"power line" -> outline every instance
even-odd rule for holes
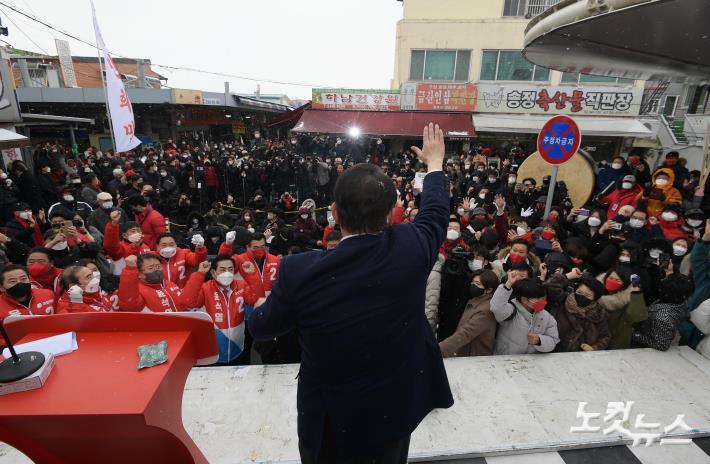
[[[8,14],[2,9],[0,9],[0,10],[15,28],[20,32],[31,42],[41,51],[46,55],[49,55],[49,53],[29,36],[30,35],[26,34],[12,18],[9,14]]]
[[[217,76],[257,82],[264,82],[284,85],[288,85],[308,87],[334,87],[329,85],[308,83],[292,82],[244,76],[189,67],[169,65],[151,62],[151,65],[173,70],[179,70],[213,75]],[[14,6],[3,1],[0,1],[0,5],[4,6],[25,17],[42,25],[47,28],[93,48],[97,48],[96,44],[81,38],[74,34],[61,29],[33,15],[23,11]],[[118,53],[112,52],[113,55],[123,58],[128,58]]]

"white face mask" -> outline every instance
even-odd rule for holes
[[[468,265],[470,270],[473,271],[481,270],[483,267],[483,260],[477,259],[472,260],[468,261]]]
[[[690,227],[696,228],[702,225],[703,223],[703,221],[702,220],[694,219],[689,219],[688,218],[687,223]]]
[[[300,217],[305,220],[308,219],[308,214],[301,214]]]
[[[488,179],[489,183],[495,183],[497,179],[492,177]]]
[[[163,247],[159,252],[161,256],[167,259],[173,257],[176,253],[177,248],[175,247]]]
[[[619,261],[623,263],[629,263],[630,261],[630,257],[625,255],[622,255],[619,257]]]
[[[234,274],[230,272],[224,272],[216,276],[215,280],[221,285],[226,287],[227,286],[231,285],[234,280]]]
[[[272,220],[275,218],[275,215],[271,213],[267,214],[267,219],[271,221]]]
[[[100,290],[100,282],[99,278],[93,277],[86,285],[84,289],[85,294],[86,293],[94,293]]]
[[[631,228],[635,229],[639,229],[643,227],[645,225],[645,221],[638,219],[633,218],[629,220],[629,224]]]
[[[19,217],[24,220],[29,220],[29,219],[31,216],[31,212],[25,211],[23,211],[19,213]]]
[[[65,250],[68,246],[67,241],[62,241],[57,243],[51,247],[52,249],[58,251]]]
[[[675,256],[684,256],[687,252],[687,248],[682,246],[673,246],[673,252]]]
[[[161,177],[167,177],[168,173],[165,171],[161,171],[160,174]]]
[[[336,223],[334,219],[332,218],[328,218],[328,223],[330,227],[334,227]]]
[[[512,177],[512,176],[508,178],[508,184],[515,184],[516,180],[517,180],[516,177]]]
[[[588,221],[588,225],[592,227],[596,227],[600,226],[601,222],[601,220],[597,217],[589,217]]]
[[[527,231],[525,228],[518,226],[517,225],[516,230],[517,235],[524,235],[528,232]]]
[[[666,179],[656,179],[655,184],[658,186],[664,186],[668,184],[668,180]]]
[[[617,170],[622,168],[623,164],[621,163],[613,163],[612,166],[612,168]]]
[[[459,238],[460,234],[458,231],[451,229],[450,228],[447,232],[447,237],[446,235],[447,240],[452,240],[450,241],[456,240]]]
[[[101,277],[101,275],[100,271],[93,271],[92,273],[92,277],[98,279],[102,278]]]
[[[70,202],[74,201],[74,199],[73,195],[64,195],[63,198],[65,201]]]
[[[465,170],[469,170],[470,168],[470,164],[465,164],[464,167]]]
[[[678,218],[677,214],[672,212],[663,212],[661,216],[663,220],[670,222],[675,222]]]
[[[632,188],[633,186],[634,185],[630,182],[623,182],[622,185],[622,189],[627,189],[627,190]]]
[[[465,212],[464,208],[457,208],[457,213],[459,216],[463,216],[464,212]]]
[[[110,209],[113,207],[113,203],[112,200],[110,200],[102,202],[102,208],[106,209]]]
[[[649,252],[649,256],[654,259],[658,259],[660,256],[662,252],[660,249],[651,249]]]
[[[485,200],[486,196],[486,195],[484,192],[483,194],[479,194],[479,198],[483,200]]]
[[[134,243],[134,244],[140,242],[142,238],[142,234],[140,233],[135,233],[131,234],[127,237],[129,242]]]

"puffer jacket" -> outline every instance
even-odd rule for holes
[[[654,172],[651,182],[653,190],[658,191],[663,194],[664,198],[663,200],[651,198],[655,195],[652,194],[648,197],[644,196],[644,191],[640,192],[636,198],[636,204],[640,200],[647,201],[647,211],[650,216],[659,216],[663,210],[665,206],[672,204],[680,204],[682,201],[682,194],[673,186],[675,179],[675,174],[673,170],[668,168],[661,168]],[[662,173],[669,177],[669,181],[667,185],[662,187],[655,186],[656,177]]]
[[[490,309],[490,303],[493,293],[487,293],[476,298],[469,300],[460,320],[456,332],[439,344],[443,357],[487,356],[493,354],[496,331],[496,320]]]
[[[545,310],[532,314],[516,300],[510,300],[513,290],[508,290],[502,283],[494,292],[490,305],[491,310],[499,324],[494,350],[494,354],[508,355],[513,354],[529,354],[539,352],[551,352],[559,342],[557,323],[553,316]],[[528,343],[528,335],[531,331],[540,337],[540,345],[532,345]]]
[[[500,280],[505,276],[507,271],[510,267],[510,263],[508,261],[508,256],[512,247],[509,246],[504,248],[499,251],[497,260],[491,262],[491,268],[498,276]],[[531,252],[528,255],[526,262],[532,268],[534,272],[537,272],[541,263],[540,258]]]
[[[439,299],[441,288],[441,281],[442,277],[441,272],[445,259],[442,254],[438,254],[437,259],[431,271],[427,280],[425,295],[425,314],[430,326],[435,334],[438,322],[438,313]]]
[[[629,349],[631,344],[632,325],[647,319],[648,315],[648,311],[642,292],[632,292],[631,285],[625,289],[613,294],[603,296],[599,301],[607,309],[609,330],[611,334],[611,340],[607,349]],[[604,274],[597,277],[600,282],[604,283]]]

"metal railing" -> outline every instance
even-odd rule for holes
[[[527,17],[532,18],[542,13],[549,8],[559,3],[562,0],[528,0],[527,5]]]

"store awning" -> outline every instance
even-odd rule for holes
[[[28,137],[7,129],[0,129],[0,149],[4,149],[20,147],[30,145],[30,140]]]
[[[270,128],[273,127],[288,127],[290,128],[296,125],[300,118],[303,112],[311,107],[311,102],[308,103],[288,112],[275,117],[270,120],[266,123],[266,127]]]
[[[573,117],[577,123],[583,135],[596,136],[637,137],[641,138],[654,136],[653,132],[637,119],[601,117]],[[537,133],[538,133],[544,124],[551,117],[545,116],[539,116],[504,114],[499,115],[485,114],[477,114],[473,116],[474,125],[479,132]]]
[[[305,110],[299,121],[292,130],[297,132],[347,134],[353,129],[358,129],[359,133],[365,135],[421,137],[424,126],[430,122],[438,123],[447,137],[476,137],[470,114],[460,113],[402,112],[352,111],[328,110]]]
[[[90,118],[84,118],[67,116],[55,115],[42,114],[26,113],[21,114],[23,120],[34,120],[55,122],[66,123],[76,123],[95,124],[94,119]]]

